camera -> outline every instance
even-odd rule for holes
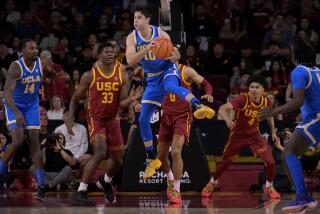
[[[51,148],[51,147],[55,146],[57,141],[59,138],[59,136],[57,134],[53,133],[51,134],[49,134],[46,138],[46,145],[44,146],[47,146]]]

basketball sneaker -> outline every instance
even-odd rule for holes
[[[266,195],[271,199],[280,199],[281,197],[279,193],[277,192],[273,186],[269,187],[264,187],[264,194]]]
[[[174,190],[170,192],[170,195],[169,200],[170,204],[181,204],[182,200],[181,199],[181,193],[175,190]]]
[[[208,119],[212,119],[215,115],[215,111],[209,107],[207,106],[201,105],[200,108],[197,109],[194,113],[194,117],[197,119],[203,119],[207,118]]]
[[[105,201],[107,202],[114,203],[116,202],[116,198],[113,190],[112,184],[110,183],[105,182],[104,177],[105,176],[99,176],[98,181],[96,183],[97,187],[104,192],[105,197]]]
[[[202,197],[211,197],[213,190],[214,192],[217,186],[217,184],[215,184],[209,181],[209,182],[202,190],[202,194],[201,192]]]
[[[174,190],[174,183],[173,185],[174,181],[172,180],[168,180],[167,178],[167,197],[170,201],[171,192]]]
[[[158,170],[161,166],[162,164],[160,160],[158,159],[153,159],[149,161],[148,160],[147,164],[144,174],[143,178],[146,179],[150,178],[155,174],[156,170]]]
[[[294,201],[282,208],[282,211],[288,213],[302,213],[305,211],[311,210],[317,207],[317,200],[313,197],[310,195],[297,195],[297,196]]]
[[[92,201],[88,199],[87,195],[87,191],[78,191],[73,194],[72,203],[76,204],[85,205],[93,205],[96,204]]]
[[[41,201],[45,200],[45,195],[46,189],[44,185],[40,186],[39,187],[38,185],[37,190],[35,197],[36,199]]]

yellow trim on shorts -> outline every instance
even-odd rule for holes
[[[147,103],[156,105],[160,107],[161,107],[161,103],[157,102],[158,101],[146,100],[142,100],[141,104],[142,103]]]

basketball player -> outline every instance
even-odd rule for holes
[[[120,127],[120,120],[118,116],[118,112],[119,108],[126,108],[135,100],[141,97],[143,92],[141,87],[131,91],[128,98],[128,85],[129,81],[128,76],[122,64],[115,60],[115,53],[112,44],[108,43],[102,43],[98,49],[98,59],[91,70],[84,73],[81,79],[79,87],[73,96],[70,103],[69,121],[67,125],[68,132],[73,135],[72,126],[74,119],[74,115],[79,101],[86,91],[88,91],[88,123],[90,139],[93,149],[93,156],[85,166],[83,173],[81,182],[77,192],[73,195],[73,203],[91,205],[95,203],[87,198],[87,188],[89,180],[94,173],[101,162],[105,159],[107,151],[110,155],[111,160],[107,166],[106,172],[104,176],[99,177],[97,183],[104,192],[106,201],[114,202],[115,198],[111,184],[112,178],[122,166],[123,150],[123,139]]]
[[[9,188],[10,182],[8,179],[8,170],[7,166],[24,141],[26,134],[32,159],[36,169],[37,191],[35,198],[41,200],[45,199],[43,160],[42,152],[40,148],[39,137],[40,122],[39,103],[39,87],[43,77],[41,61],[38,55],[39,50],[35,41],[27,39],[29,40],[23,40],[22,47],[23,56],[11,63],[8,72],[8,76],[4,88],[4,103],[8,128],[12,137],[12,143],[0,161],[0,172],[1,176],[0,181],[1,185],[7,185]]]
[[[195,113],[195,117],[199,119],[208,118],[212,118],[214,115],[214,111],[207,107],[201,105],[199,100],[187,89],[180,86],[180,75],[177,67],[170,59],[166,60],[157,59],[151,52],[151,48],[154,44],[154,40],[160,37],[170,40],[170,36],[158,27],[150,25],[150,13],[145,8],[139,8],[135,10],[134,17],[134,24],[135,30],[129,34],[126,43],[126,58],[129,65],[133,65],[139,63],[142,65],[143,69],[147,76],[146,79],[147,84],[142,99],[141,113],[139,118],[139,122],[141,134],[147,154],[147,166],[144,175],[145,179],[153,176],[156,170],[161,167],[161,162],[156,157],[153,145],[153,137],[150,125],[150,120],[155,109],[160,106],[166,93],[169,92],[176,95],[189,103],[196,109]],[[176,59],[179,57],[177,53],[173,51],[171,60]]]
[[[202,197],[210,197],[217,184],[217,180],[232,162],[236,158],[238,157],[241,150],[246,147],[250,147],[254,154],[262,159],[266,166],[266,173],[267,177],[266,182],[266,186],[264,189],[264,193],[271,199],[279,199],[280,195],[274,188],[272,183],[275,175],[275,163],[270,148],[267,143],[262,137],[259,130],[258,114],[258,110],[271,105],[270,100],[263,96],[265,84],[265,79],[261,76],[254,75],[248,80],[249,89],[249,93],[244,93],[233,99],[220,107],[219,114],[225,121],[227,125],[231,130],[230,136],[223,153],[223,161],[218,166],[214,175],[206,186],[202,189]],[[273,117],[268,117],[267,120],[270,127],[272,139],[277,141],[279,140],[275,132],[274,121]],[[235,121],[232,121],[227,112],[233,109],[236,110],[236,117]]]
[[[298,157],[313,147],[320,149],[320,98],[319,94],[320,88],[320,69],[316,67],[315,58],[316,55],[312,45],[307,41],[298,37],[292,49],[292,63],[297,66],[291,73],[291,81],[293,93],[293,99],[288,102],[284,105],[273,109],[269,107],[264,109],[259,112],[260,120],[269,117],[294,111],[300,108],[302,115],[302,120],[296,128],[291,137],[286,144],[282,156],[282,161],[287,174],[295,188],[297,196],[295,200],[282,209],[284,212],[293,213],[304,213],[305,210],[311,210],[317,206],[317,200],[308,193],[304,180],[301,163]]]
[[[167,193],[170,203],[174,203],[181,204],[180,181],[183,171],[183,161],[181,155],[182,148],[184,143],[188,143],[189,141],[190,130],[192,122],[192,109],[189,103],[173,94],[166,94],[162,107],[163,111],[159,133],[158,156],[159,159],[162,163],[162,169],[167,175]],[[181,78],[182,86],[190,90],[191,90],[191,84],[194,83],[201,86],[201,88],[207,93],[201,99],[206,99],[210,102],[213,102],[212,92],[212,88],[209,82],[207,81],[201,76],[191,67],[180,64],[177,66],[181,72]],[[171,146],[171,154],[173,163],[171,172],[168,156],[170,148]]]

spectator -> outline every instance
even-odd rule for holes
[[[312,44],[316,47],[317,47],[319,38],[318,34],[314,31],[310,25],[309,19],[305,17],[304,17],[300,20],[298,32],[303,31],[305,34],[307,39],[312,42]]]
[[[287,27],[287,30],[293,35],[295,35],[297,30],[296,20],[295,16],[292,12],[288,12],[285,17],[285,22],[287,23],[285,23]]]
[[[46,114],[40,114],[40,127],[39,136],[39,140],[41,144],[44,144],[44,141],[49,133],[48,126],[48,118]]]
[[[212,74],[223,74],[227,75],[231,77],[231,69],[228,57],[225,56],[224,52],[224,48],[222,44],[220,43],[216,43],[213,47],[213,55],[207,60],[206,67],[206,71],[205,76],[208,76]]]
[[[63,124],[55,129],[55,133],[60,133],[64,135],[66,139],[65,148],[71,151],[74,156],[77,160],[79,162],[81,162],[84,155],[87,152],[88,148],[88,136],[86,128],[82,125],[78,123],[74,123],[72,129],[74,135],[70,135],[68,132],[65,124],[67,120],[69,115],[69,111],[65,108],[63,116],[64,124]]]
[[[0,10],[0,27],[1,31],[0,36],[0,41],[7,43],[9,43],[12,39],[16,33],[16,29],[14,25],[13,24],[6,21],[6,14],[4,10]]]
[[[75,22],[71,27],[69,31],[69,33],[68,40],[70,41],[69,46],[70,44],[70,51],[72,51],[72,53],[77,53],[81,51],[81,48],[87,37],[90,31],[88,26],[86,25],[84,21],[84,17],[81,13],[77,13],[74,17],[74,22]]]
[[[63,112],[65,108],[63,102],[62,98],[60,96],[56,95],[52,97],[50,101],[50,108],[47,112],[48,119],[51,120],[62,120],[63,118]]]
[[[46,103],[48,103],[54,95],[58,95],[62,97],[65,105],[66,104],[67,105],[70,99],[71,93],[70,95],[69,82],[70,78],[69,76],[64,70],[62,66],[54,62],[52,58],[51,52],[47,51],[42,51],[40,55],[41,61],[45,62],[45,66],[43,70],[43,72],[45,75],[46,79],[44,79],[44,95]]]
[[[186,46],[185,54],[182,56],[181,63],[191,67],[195,69],[199,74],[203,75],[205,66],[204,65],[203,61],[199,55],[199,54],[194,45],[190,44]]]
[[[72,152],[64,148],[65,142],[65,138],[62,134],[58,133],[59,134],[54,134],[48,135],[48,137],[44,140],[43,144],[44,148],[44,162],[45,186],[48,191],[59,184],[67,184],[71,181],[72,177],[72,171],[71,167],[76,163],[76,159],[74,158]],[[31,170],[35,178],[36,177],[34,165],[33,167],[32,165]]]
[[[17,31],[18,36],[23,39],[26,38],[36,38],[36,36],[40,35],[41,31],[40,26],[35,22],[34,17],[31,11],[25,11],[23,14],[23,16],[21,24],[18,26]]]
[[[220,39],[228,39],[232,40],[237,43],[247,36],[246,27],[246,23],[244,19],[239,12],[240,11],[233,11],[232,14],[231,21],[225,24],[220,31],[219,36]]]
[[[97,58],[97,53],[99,44],[98,41],[97,36],[94,34],[90,34],[88,38],[88,45],[91,47],[92,51],[92,58]]]
[[[282,65],[286,65],[286,58],[281,55],[281,51],[282,51],[278,43],[276,42],[271,42],[269,45],[268,49],[267,49],[262,52],[262,56],[264,57],[264,66],[265,66],[264,70],[269,71],[271,67],[271,65],[273,61],[277,61]]]
[[[21,14],[20,12],[15,10],[15,4],[14,0],[7,0],[6,3],[5,8],[6,6],[6,12],[7,14],[6,21],[15,25],[16,26],[17,26],[21,19]]]
[[[108,18],[106,14],[101,14],[99,18],[99,22],[96,29],[95,30],[95,34],[98,35],[98,40],[102,42],[113,37],[115,33],[115,30],[113,25],[109,23],[109,22]]]
[[[92,69],[92,67],[96,60],[92,55],[92,49],[90,45],[85,45],[80,53],[77,57],[74,64],[76,69],[79,70],[79,71],[81,75],[85,72]]]
[[[249,35],[255,36],[258,37],[264,36],[267,30],[270,26],[270,18],[268,17],[272,17],[272,14],[273,6],[271,1],[259,0],[251,0],[250,3],[248,15],[248,19],[247,17],[249,28]],[[271,2],[271,4],[267,5]]]
[[[48,35],[52,34],[58,37],[62,36],[65,32],[65,28],[61,21],[62,17],[61,18],[61,13],[58,11],[52,11],[49,18],[49,22],[46,27],[46,34]]]
[[[132,26],[130,21],[127,19],[123,19],[121,22],[121,29],[116,32],[114,36],[114,39],[120,44],[121,41],[121,37],[126,34],[126,35],[130,34],[132,30]]]
[[[9,145],[9,143],[7,139],[7,137],[4,133],[0,132],[0,158],[3,158],[4,153],[7,149]]]
[[[14,53],[13,54],[9,54],[9,50],[6,44],[1,42],[0,43],[0,90],[2,90],[4,85],[4,82],[6,78],[7,74],[7,72],[12,61],[16,60],[18,57],[18,55]]]
[[[76,91],[79,85],[80,81],[80,74],[79,70],[75,69],[74,69],[72,73],[71,86],[72,95],[75,91]]]
[[[10,47],[8,52],[11,54],[15,54],[19,57],[18,58],[22,56],[22,53],[20,49],[20,42],[21,42],[19,37],[17,36],[16,36],[12,39],[11,46],[12,47]]]

